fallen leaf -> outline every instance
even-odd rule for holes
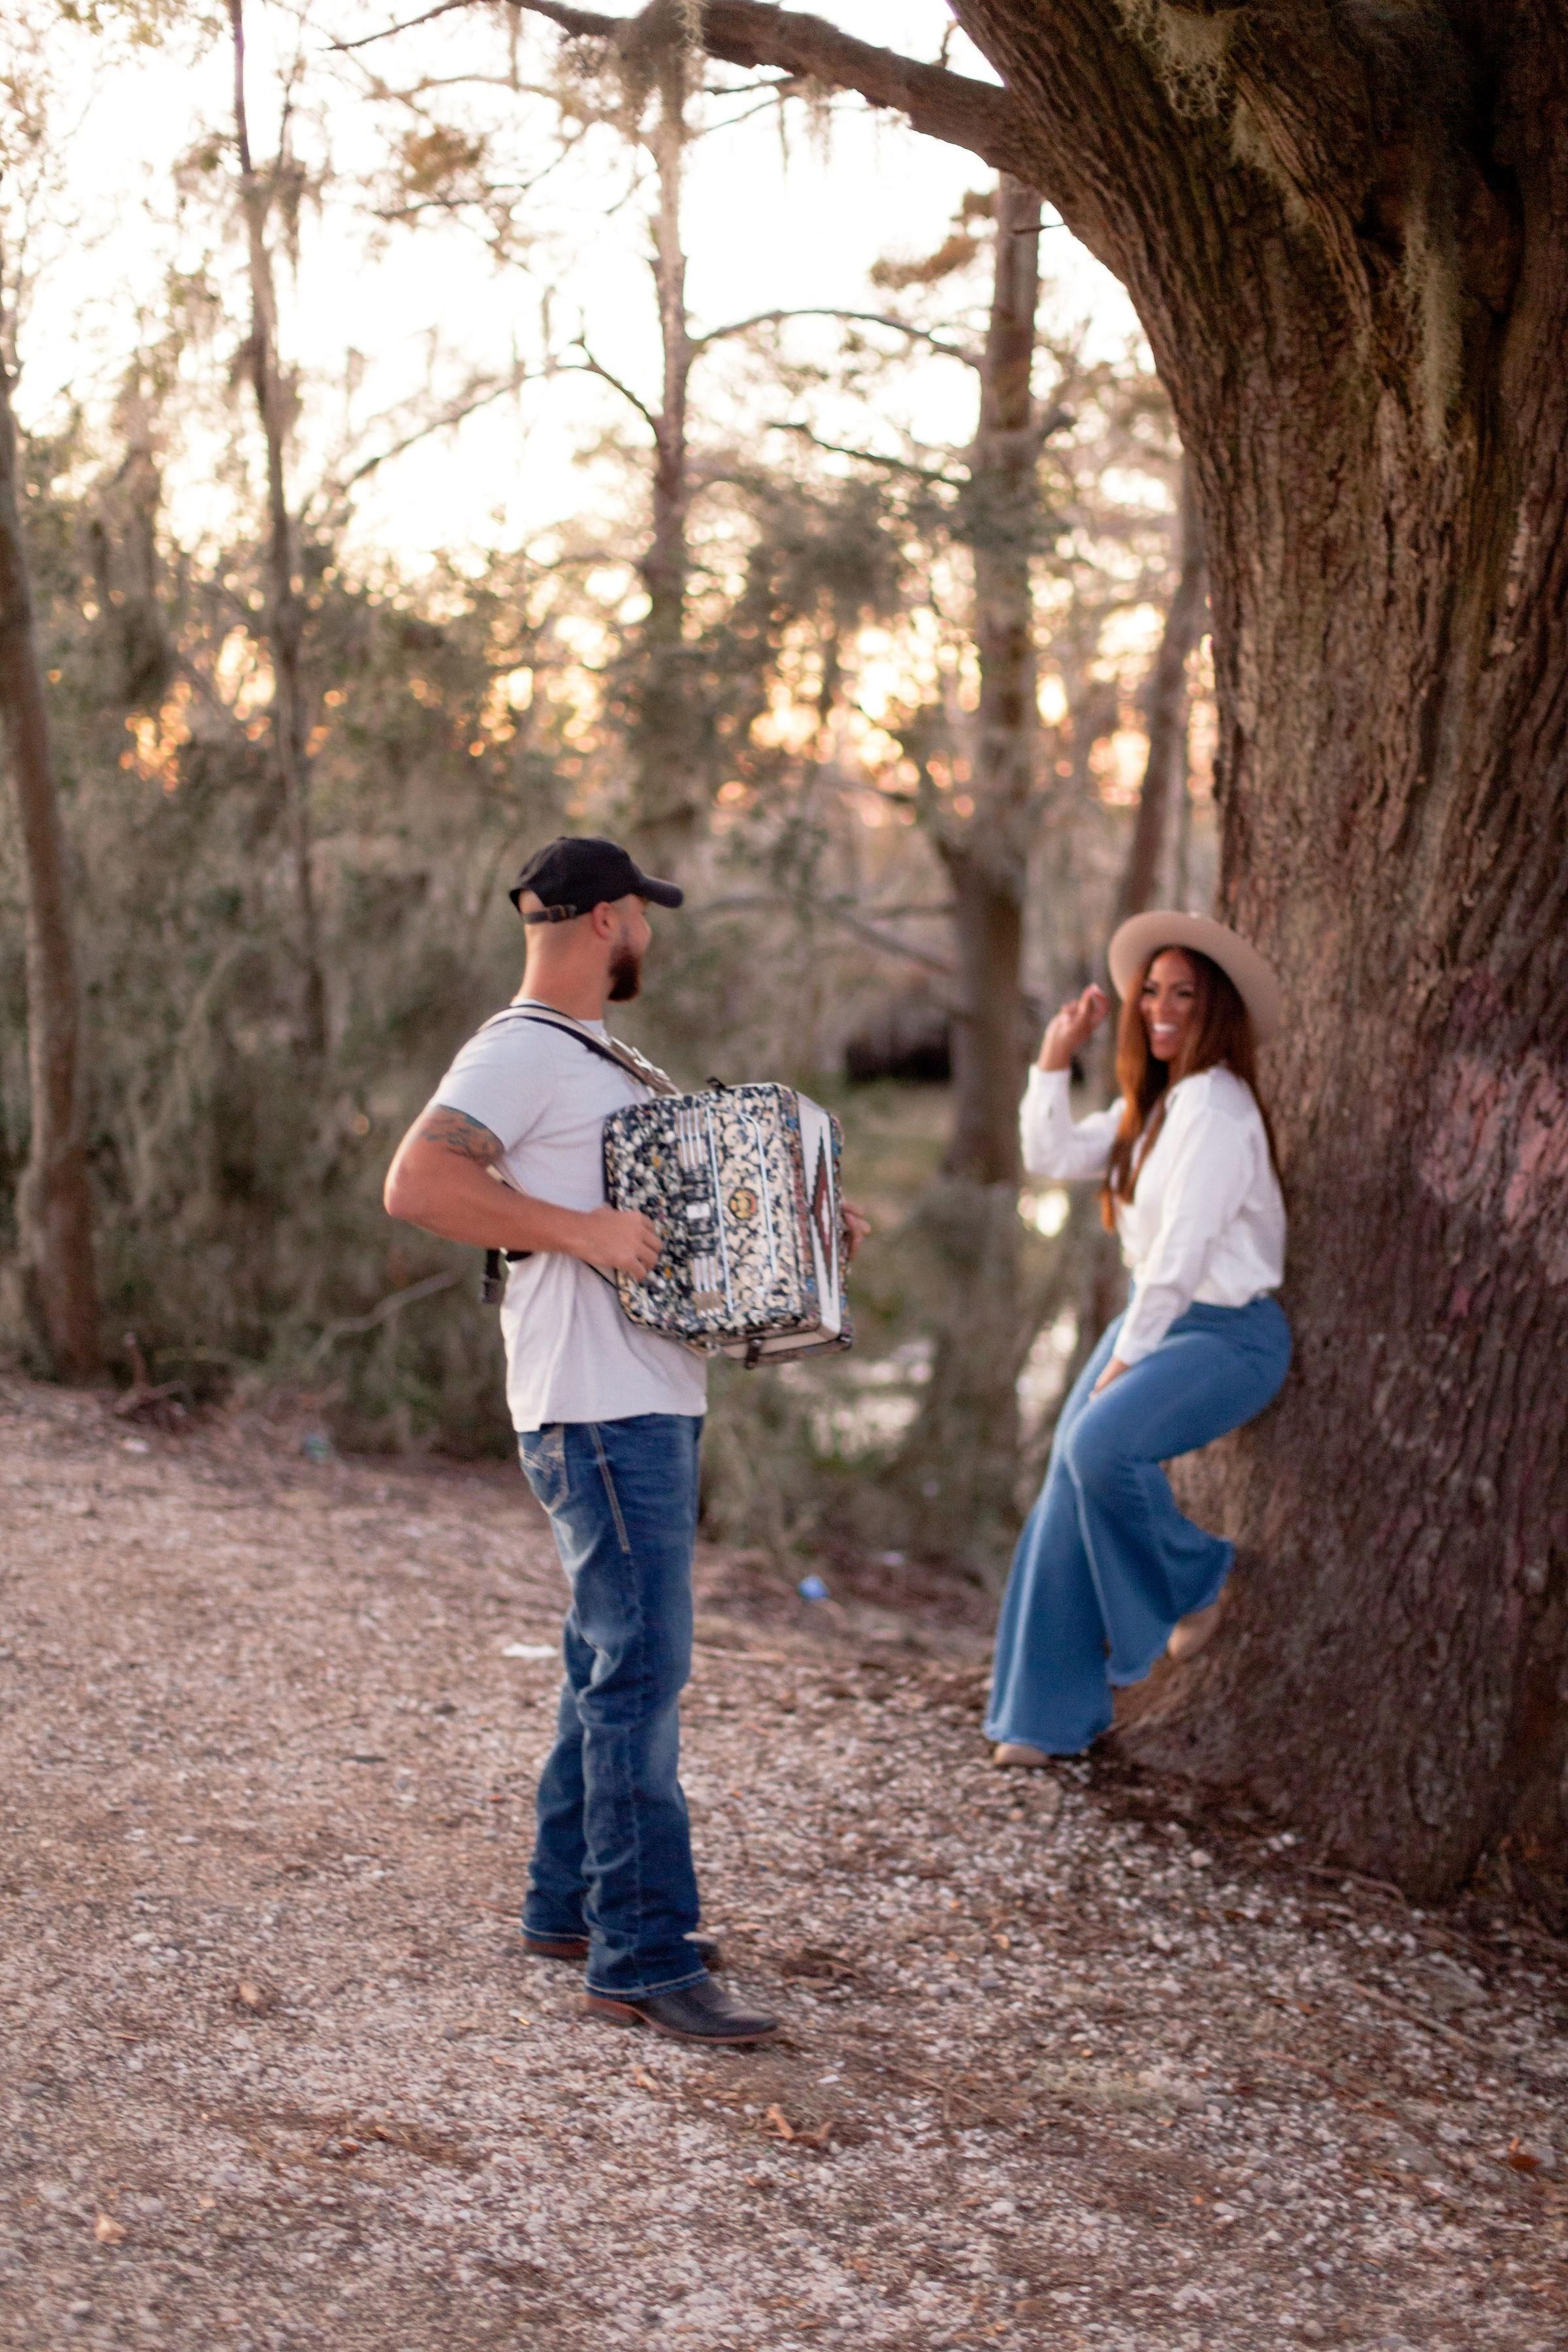
[[[94,2238],[100,2243],[111,2244],[122,2242],[127,2234],[125,2225],[102,2210],[98,2213],[94,2227]]]
[[[216,2197],[204,2192],[197,2198],[197,2210],[202,2212],[209,2212],[216,2209],[217,2201]]]
[[[772,2126],[778,2137],[786,2143],[793,2142],[796,2137],[794,2127],[790,2125],[780,2105],[775,2103],[767,2109],[764,2120],[764,2127]]]
[[[1506,2160],[1513,2169],[1531,2176],[1540,2170],[1542,2161],[1541,2157],[1526,2147],[1519,2136],[1515,2136],[1509,2144]]]
[[[265,2014],[275,2003],[277,1996],[268,1987],[254,1979],[243,1978],[236,1984],[233,1997],[235,2003],[250,2013],[258,2015]]]
[[[633,2083],[638,2087],[656,2092],[659,2089],[659,2084],[654,2077],[640,2065],[634,2070]]]

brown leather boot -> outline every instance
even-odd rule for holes
[[[781,2021],[770,2013],[744,2010],[709,1977],[689,1985],[647,1995],[623,1997],[588,1991],[584,1996],[584,2011],[591,2017],[619,2026],[646,2025],[671,2038],[713,2045],[744,2045],[769,2039],[779,2031]]]

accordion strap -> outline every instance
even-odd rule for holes
[[[535,1009],[531,1000],[504,1009],[482,1025],[486,1027],[511,1020],[554,1030],[572,1038],[598,1057],[613,1064],[655,1096],[673,1096],[682,1091],[666,1073],[633,1047],[619,1040],[597,1034],[554,1007]],[[503,1263],[518,1263],[533,1253],[488,1249],[480,1297],[488,1306],[500,1304],[504,1293]]]
[[[682,1091],[676,1082],[635,1047],[608,1035],[601,1036],[554,1007],[534,1007],[532,1001],[525,1000],[493,1016],[484,1026],[510,1020],[526,1021],[532,1025],[553,1029],[573,1038],[589,1051],[611,1062],[656,1096],[673,1096]]]

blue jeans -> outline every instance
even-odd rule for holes
[[[1215,1599],[1233,1563],[1234,1545],[1200,1528],[1179,1511],[1161,1463],[1203,1446],[1260,1413],[1283,1383],[1290,1358],[1290,1329],[1277,1299],[1266,1295],[1237,1309],[1194,1304],[1173,1323],[1162,1342],[1096,1399],[1092,1384],[1113,1354],[1121,1317],[1105,1332],[1061,1410],[1043,1489],[1019,1538],[999,1623],[986,1737],[1067,1755],[1082,1751],[1112,1720],[1111,1686],[1139,1681],[1160,1656],[1175,1622]]]
[[[563,1633],[564,1674],[554,1744],[536,1790],[537,1834],[522,1917],[525,1931],[549,1937],[589,1935],[588,1989],[620,1997],[672,1990],[705,1977],[689,1938],[700,1917],[687,1809],[679,1779],[679,1697],[690,1672],[692,1636],[691,1565],[697,1522],[699,1417],[649,1413],[601,1423],[555,1423],[518,1435],[522,1469],[549,1519],[573,1597]]]

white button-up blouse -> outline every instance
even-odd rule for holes
[[[1153,1350],[1177,1317],[1194,1303],[1237,1307],[1279,1287],[1283,1278],[1286,1223],[1284,1206],[1258,1103],[1247,1085],[1220,1066],[1180,1080],[1170,1090],[1164,1119],[1152,1148],[1138,1165],[1133,1201],[1116,1204],[1118,1236],[1133,1280],[1131,1297],[1115,1349],[1120,1360],[1131,1365]],[[1030,1072],[1020,1119],[1024,1166],[1031,1177],[1069,1180],[1103,1178],[1120,1119],[1121,1104],[1075,1122],[1070,1114],[1068,1073],[1035,1069]]]

